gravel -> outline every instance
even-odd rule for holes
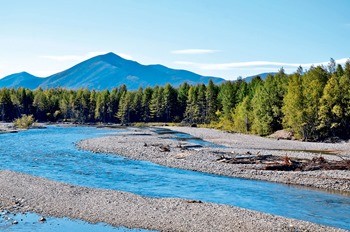
[[[47,216],[76,218],[94,223],[103,222],[116,226],[123,226],[131,228],[140,228],[164,231],[276,231],[344,231],[344,230],[323,226],[307,222],[280,217],[230,206],[200,202],[182,199],[156,198],[143,197],[131,193],[74,186],[24,174],[7,171],[0,171],[0,211],[7,210],[13,212],[33,212]]]
[[[219,144],[221,144],[229,147],[245,149],[265,149],[270,150],[270,149],[293,150],[322,150],[339,151],[342,155],[349,156],[350,148],[350,143],[345,141],[338,143],[305,142],[300,141],[296,140],[280,140],[269,138],[253,135],[244,134],[236,133],[231,133],[213,129],[203,128],[177,127],[165,127],[168,129],[190,134],[196,137]]]
[[[184,149],[179,146],[186,146],[186,142],[180,142],[166,138],[170,135],[159,135],[153,132],[153,128],[147,128],[141,129],[133,128],[129,128],[129,131],[118,135],[97,138],[81,141],[76,145],[80,148],[97,152],[118,154],[133,159],[150,161],[161,165],[228,176],[270,181],[282,183],[350,193],[350,171],[344,170],[339,170],[297,171],[290,172],[262,170],[262,167],[257,164],[229,164],[216,161],[223,154],[228,157],[231,154],[245,154],[249,152],[252,154],[269,154],[302,158],[312,158],[321,154],[300,151],[301,150],[329,150],[336,151],[348,159],[349,143],[328,144],[326,143],[308,143],[296,141],[278,140],[249,135],[225,133],[217,130],[200,128],[172,127],[166,127],[166,128],[190,134],[208,141],[227,146],[226,148],[214,148]],[[326,159],[341,160],[340,156],[322,154]],[[170,147],[170,152],[163,152],[159,147]],[[299,150],[298,152],[290,150]]]

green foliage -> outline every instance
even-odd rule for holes
[[[295,137],[299,139],[303,138],[303,131],[304,115],[303,111],[304,107],[303,102],[303,89],[301,76],[298,72],[289,77],[289,80],[286,94],[284,98],[282,110],[284,116],[283,119],[283,124],[284,128],[292,131]]]
[[[207,84],[190,85],[185,83],[176,88],[170,85],[140,88],[136,91],[128,91],[125,84],[110,91],[92,91],[85,89],[72,90],[60,89],[38,89],[34,91],[22,88],[16,89],[0,89],[0,121],[12,121],[25,115],[32,115],[37,121],[68,121],[82,123],[92,122],[115,123],[142,125],[159,122],[168,124],[172,122],[194,124],[200,124],[230,131],[263,135],[267,135],[279,129],[285,129],[293,132],[296,138],[310,140],[315,140],[333,136],[350,138],[350,60],[343,66],[337,64],[332,59],[327,67],[320,66],[311,68],[305,72],[300,66],[294,74],[289,75],[285,74],[283,69],[273,76],[268,76],[265,81],[256,76],[249,84],[242,80],[224,82],[220,85],[216,85],[211,81]]]
[[[235,109],[236,101],[236,92],[237,84],[230,81],[223,83],[220,87],[218,99],[220,101],[222,110],[222,114],[221,117],[223,118],[230,119],[231,115],[231,111],[234,107]]]
[[[243,133],[249,133],[251,124],[252,117],[251,112],[250,100],[249,96],[247,96],[242,100],[244,101],[240,102],[232,113],[233,123],[232,127],[233,131]]]
[[[31,126],[32,126],[34,122],[34,118],[33,115],[24,115],[20,118],[18,118],[14,120],[14,123],[13,121],[15,127],[21,129],[27,129]]]

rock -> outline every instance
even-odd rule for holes
[[[283,130],[279,130],[277,131],[267,137],[272,138],[279,140],[280,139],[288,140],[292,140],[293,138],[293,133],[289,131]]]
[[[187,200],[187,203],[202,203],[202,201],[198,200]]]

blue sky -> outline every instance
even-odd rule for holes
[[[162,64],[172,68],[185,69],[205,75],[218,76],[229,79],[266,72],[276,71],[282,66],[289,72],[294,72],[299,64],[306,68],[311,64],[327,63],[331,57],[343,64],[350,55],[350,13],[350,1],[346,0],[240,0],[133,0],[62,0],[58,1],[36,0],[14,0],[10,1],[0,0],[0,77],[17,72],[26,71],[43,77],[68,68],[85,59],[103,53],[112,52],[144,64]]]

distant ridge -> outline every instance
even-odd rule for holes
[[[261,79],[264,80],[266,79],[268,75],[274,75],[278,73],[276,72],[268,72],[266,73],[262,73],[255,75],[246,77],[241,80],[244,80],[246,82],[251,82],[253,78],[258,77],[256,76],[260,76]]]
[[[35,89],[36,88],[42,83],[44,79],[42,78],[37,77],[26,72],[22,72],[14,74],[5,77],[2,79],[0,79],[0,88],[6,87],[9,88],[14,88],[23,87],[31,89]]]
[[[202,83],[206,84],[211,80],[217,84],[225,81],[224,79],[216,77],[202,76],[189,71],[172,69],[162,65],[143,65],[135,61],[127,60],[113,53],[107,53],[107,54],[96,56],[80,63],[64,71],[45,78],[40,78],[25,72],[9,75],[0,80],[0,87],[16,88],[23,87],[31,89],[35,89],[40,87],[44,89],[61,87],[71,89],[85,88],[99,90],[109,89],[109,90],[124,84],[131,90],[141,87],[170,84],[176,87],[185,82],[192,84]]]

